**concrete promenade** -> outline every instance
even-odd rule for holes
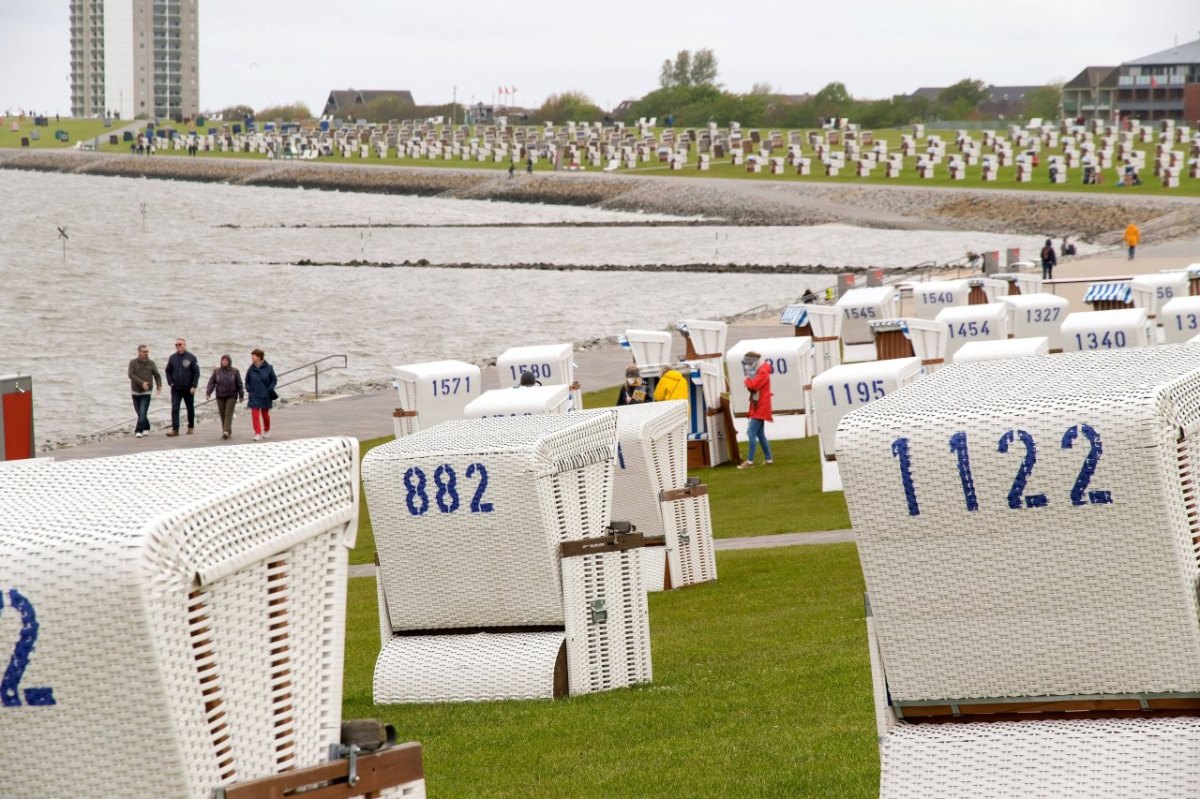
[[[394,388],[361,394],[279,406],[272,414],[272,439],[281,440],[338,435],[353,436],[363,441],[393,435],[392,412],[398,401]],[[1139,247],[1136,259],[1130,262],[1124,251],[1086,258],[1066,259],[1055,271],[1055,279],[1110,278],[1182,268],[1192,263],[1200,263],[1200,238]],[[233,439],[223,442],[219,422],[212,418],[197,422],[195,435],[169,438],[160,429],[139,440],[130,434],[48,453],[58,460],[125,455],[143,451],[252,443],[249,415],[242,406],[235,418]],[[620,384],[626,366],[632,362],[628,351],[612,344],[576,353],[577,378],[586,392]],[[715,543],[718,550],[845,542],[854,540],[852,530],[721,539]],[[775,337],[789,334],[787,329],[769,320],[730,325],[728,345],[745,339]],[[1087,283],[1063,283],[1051,288],[1072,300],[1072,310],[1088,310],[1080,301]],[[484,368],[484,389],[500,386],[495,367]],[[373,575],[374,566],[356,567],[351,576]],[[676,332],[672,352],[682,355],[686,347]],[[155,396],[154,407],[170,400]]]

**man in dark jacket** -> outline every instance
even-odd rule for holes
[[[186,340],[181,337],[175,341],[175,351],[168,360],[165,371],[166,380],[171,390],[172,428],[166,435],[170,437],[179,435],[180,419],[180,406],[181,400],[187,407],[187,434],[193,434],[195,420],[194,397],[200,378],[200,369],[196,357],[186,349]]]

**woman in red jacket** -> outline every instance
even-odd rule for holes
[[[742,361],[745,374],[745,386],[750,391],[749,422],[747,433],[749,441],[749,456],[738,468],[753,467],[757,444],[761,443],[766,465],[773,463],[771,450],[765,434],[765,422],[773,421],[772,408],[771,381],[772,367],[769,361],[764,360],[758,352],[751,351],[746,353]]]

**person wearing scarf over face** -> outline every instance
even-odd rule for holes
[[[618,407],[633,404],[640,404],[653,401],[653,396],[648,393],[641,377],[637,366],[631,365],[626,368],[626,380],[619,393],[616,404]]]
[[[765,423],[773,421],[772,408],[771,379],[772,367],[769,361],[764,360],[758,352],[748,351],[742,360],[745,376],[744,385],[750,391],[749,420],[747,435],[749,442],[749,457],[737,468],[748,468],[753,466],[756,452],[756,446],[761,443],[766,466],[773,463],[771,450],[765,434]]]

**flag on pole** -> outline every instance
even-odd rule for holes
[[[1157,82],[1156,77],[1152,76],[1150,78],[1150,87],[1154,88],[1157,87]]]
[[[504,87],[500,86],[502,87],[498,87],[498,94],[503,95],[505,92]]]
[[[515,87],[510,87],[510,94],[514,94],[517,92],[517,88]]]

